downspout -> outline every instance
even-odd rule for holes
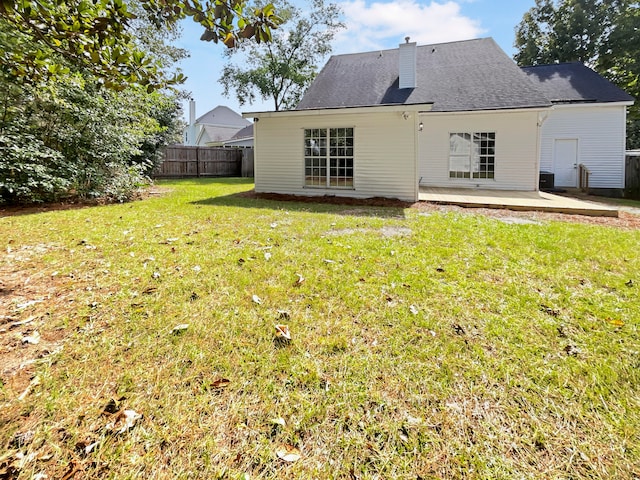
[[[549,116],[549,111],[539,112],[537,116],[537,130],[536,153],[536,161],[535,170],[536,174],[534,178],[535,178],[535,191],[538,192],[540,191],[539,186],[540,177],[541,153],[541,144],[542,140],[541,135],[541,131],[542,127],[548,118]],[[550,110],[553,110],[553,107],[550,107]]]
[[[622,124],[622,130],[624,133],[622,141],[622,159],[621,180],[623,195],[624,196],[626,192],[626,152],[627,146],[626,142],[627,138],[627,132],[626,128],[627,124],[627,106],[623,107]]]
[[[189,123],[188,132],[187,145],[193,146],[196,145],[196,127],[195,123],[196,119],[196,107],[194,99],[190,99],[189,104]]]
[[[414,115],[413,127],[414,143],[414,183],[415,187],[414,196],[414,200],[415,202],[419,201],[420,184],[419,177],[419,157],[420,153],[419,148],[419,135],[420,133],[419,128],[420,116],[419,112],[415,112]]]

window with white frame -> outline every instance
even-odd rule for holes
[[[494,178],[495,170],[495,150],[496,136],[495,132],[487,132],[483,133],[450,133],[450,178],[461,178],[490,179]]]
[[[354,128],[323,128],[319,129],[304,129],[305,167],[305,186],[328,188],[353,188],[354,158]]]

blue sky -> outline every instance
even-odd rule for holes
[[[347,28],[339,34],[334,43],[333,54],[349,53],[394,48],[407,36],[420,45],[492,36],[505,52],[511,56],[515,53],[513,46],[516,27],[525,12],[534,6],[536,0],[458,0],[454,1],[396,0],[362,0],[340,1],[333,0],[342,7]],[[226,59],[223,55],[224,45],[199,41],[202,29],[192,21],[184,22],[182,39],[175,44],[190,51],[190,58],[181,62],[180,67],[188,78],[183,88],[190,92],[196,103],[197,117],[218,105],[225,105],[240,113],[273,110],[271,102],[258,100],[253,104],[240,106],[235,97],[224,97],[218,80]],[[304,5],[304,1],[294,0],[297,5]],[[189,115],[185,104],[185,116]]]

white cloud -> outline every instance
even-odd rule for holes
[[[461,15],[459,3],[451,1],[444,3],[431,2],[426,5],[414,0],[398,0],[386,2],[375,2],[367,4],[364,0],[354,0],[341,3],[345,16],[346,29],[338,35],[334,44],[334,53],[348,53],[390,48],[394,48],[408,36],[419,44],[428,44],[476,38],[484,33],[478,21]]]

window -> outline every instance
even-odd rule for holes
[[[324,128],[322,129],[304,129],[305,162],[305,186],[332,188],[353,188],[354,150],[354,128]]]
[[[450,133],[450,178],[464,178],[485,179],[494,178],[495,168],[495,132],[488,133]]]

